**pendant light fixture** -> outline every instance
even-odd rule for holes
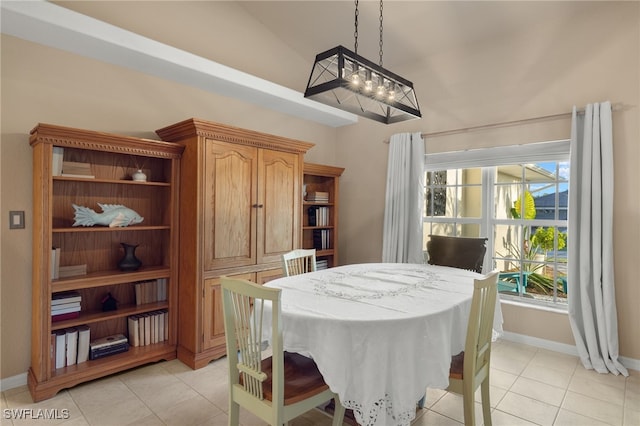
[[[419,118],[421,115],[412,82],[383,68],[383,2],[380,0],[380,14],[379,65],[358,55],[358,0],[355,0],[355,42],[354,51],[338,46],[317,55],[312,70],[304,97],[387,124]]]

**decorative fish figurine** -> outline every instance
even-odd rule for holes
[[[140,223],[145,219],[133,210],[122,205],[105,204],[97,203],[102,210],[102,213],[97,213],[93,210],[87,207],[80,206],[73,204],[72,205],[75,210],[75,221],[73,226],[85,226],[102,225],[112,227],[125,227]]]

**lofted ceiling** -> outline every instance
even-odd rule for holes
[[[305,89],[307,77],[316,54],[339,45],[354,50],[354,2],[350,0],[328,1],[70,1],[62,0],[51,3],[158,42],[168,47],[161,52],[173,57],[171,62],[163,58],[164,67],[156,68],[155,74],[166,78],[168,73],[178,73],[183,81],[202,80],[201,88],[212,89],[219,82],[205,72],[177,70],[176,65],[184,66],[184,55],[175,56],[171,49],[176,49],[194,56],[187,59],[206,69],[211,61],[265,80],[265,84],[257,82],[262,97],[281,89],[272,87],[273,82],[285,89],[283,111],[314,109],[314,102],[298,98]],[[437,55],[461,48],[468,49],[528,32],[543,31],[558,35],[565,24],[583,13],[593,14],[607,6],[607,2],[574,1],[417,1],[387,0],[383,3],[383,66],[413,81],[417,77],[411,73]],[[108,62],[149,60],[147,52],[132,52],[138,40],[127,46],[123,34],[107,29],[111,40],[107,43],[95,44],[90,22],[81,22],[87,26],[78,30],[76,24],[67,25],[74,19],[63,19],[63,33],[57,45],[41,29],[42,18],[28,21],[34,28],[17,25],[14,34],[22,32],[24,38],[62,48],[74,43],[74,51],[94,45],[86,55],[105,60],[99,50],[104,50]],[[358,53],[374,62],[379,61],[379,29],[380,1],[361,0],[359,4]],[[320,111],[318,121],[338,126],[354,122],[354,117],[325,110]],[[270,37],[289,47],[284,58],[282,52],[272,52],[263,39]],[[256,28],[252,25],[239,28],[236,22],[247,22],[246,14],[262,27]],[[281,102],[280,96],[263,101],[269,108]],[[256,98],[251,92],[241,88],[240,96]],[[278,66],[263,66],[274,60],[280,61]],[[147,62],[136,69],[152,66]],[[36,39],[39,31],[44,39]],[[242,18],[235,22],[234,15]],[[13,2],[2,0],[5,5]]]
[[[383,58],[385,67],[410,67],[412,62],[420,62],[432,55],[470,45],[487,43],[493,40],[511,37],[520,32],[561,25],[587,9],[604,6],[605,2],[553,1],[422,1],[385,0],[383,4]],[[315,54],[341,44],[353,51],[354,45],[354,1],[243,1],[238,3],[252,16],[303,57]],[[362,0],[359,4],[358,31],[358,52],[377,63],[379,56],[379,27],[380,1]]]

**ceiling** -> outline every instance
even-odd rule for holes
[[[385,0],[383,4],[383,56],[384,66],[391,69],[395,66],[410,66],[411,61],[421,61],[432,55],[466,46],[508,37],[523,31],[555,25],[559,26],[588,9],[601,7],[607,2],[549,1],[415,1]],[[308,57],[338,45],[354,50],[354,18],[355,6],[353,1],[243,1],[239,2],[245,10],[301,56]],[[359,54],[378,63],[379,53],[379,25],[380,1],[364,0],[359,2],[358,33]]]
[[[316,121],[337,126],[355,122],[355,116],[332,108],[316,111],[321,105],[301,97],[307,79],[298,77],[302,69],[307,73],[316,54],[339,45],[354,50],[354,1],[323,1],[60,1],[51,3],[115,26],[98,30],[95,22],[84,21],[47,7],[40,7],[40,16],[30,15],[25,22],[17,22],[18,15],[12,15],[13,25],[3,18],[2,32],[125,66],[140,62],[137,69],[181,82],[199,82],[202,88],[226,95],[255,100],[257,91],[264,99],[263,105],[309,118],[308,114],[321,116]],[[434,55],[517,36],[525,31],[543,31],[558,35],[564,24],[584,13],[594,14],[606,6],[608,2],[556,1],[415,1],[387,0],[383,3],[383,66],[413,81],[414,75],[404,71],[428,63]],[[380,5],[379,1],[361,0],[359,4],[358,53],[374,62],[379,61],[379,31]],[[225,73],[236,70],[246,73],[241,80],[251,80],[248,88],[227,80],[222,81],[208,69],[226,66]],[[271,37],[289,46],[297,57],[277,58],[278,53],[262,47],[263,38]],[[263,28],[239,28],[233,14],[250,14]],[[264,67],[263,62],[280,60],[280,67]],[[2,4],[5,15],[13,2],[4,0]],[[139,43],[159,51],[136,50]],[[96,31],[103,31],[106,41],[95,36]],[[48,34],[54,26],[57,38]],[[162,46],[155,46],[146,39],[159,42]],[[198,69],[185,66],[187,60]],[[23,4],[16,9],[31,9]],[[126,30],[135,34],[130,38]]]

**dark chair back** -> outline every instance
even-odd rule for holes
[[[486,248],[487,238],[453,237],[447,236],[429,235],[430,239],[427,245],[428,259],[428,263],[434,265],[446,266],[475,271],[481,274]]]

